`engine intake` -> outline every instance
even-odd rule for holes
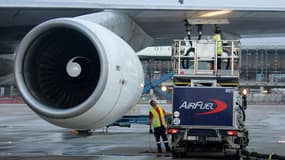
[[[77,31],[69,28],[59,27],[48,31],[34,40],[31,45],[32,47],[28,48],[26,52],[28,56],[24,57],[23,74],[25,78],[27,86],[35,98],[45,104],[57,109],[65,109],[72,108],[86,100],[96,88],[100,75],[100,62],[97,50],[90,40]],[[68,65],[70,60],[73,60],[73,64],[76,64],[81,68],[78,76],[71,76],[67,71],[69,67]]]

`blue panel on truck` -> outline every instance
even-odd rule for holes
[[[180,125],[203,126],[233,126],[233,94],[234,88],[208,88],[186,87],[175,87],[173,93],[173,112],[180,112]]]

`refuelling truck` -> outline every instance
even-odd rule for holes
[[[167,131],[171,136],[171,140],[173,152],[173,157],[191,156],[210,156],[214,155],[231,156],[240,156],[242,151],[245,149],[249,142],[248,135],[248,131],[245,125],[246,116],[245,111],[247,107],[246,102],[246,95],[241,92],[239,86],[240,50],[240,43],[236,40],[232,40],[222,41],[223,52],[221,56],[217,56],[217,42],[214,40],[175,40],[172,47],[172,61],[174,73],[173,79],[174,83],[173,92],[173,99],[172,122],[168,127]]]

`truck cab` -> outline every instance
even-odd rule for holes
[[[173,94],[172,124],[168,126],[168,132],[172,138],[173,157],[178,157],[186,155],[200,155],[207,156],[217,155],[228,156],[226,155],[240,156],[242,151],[248,144],[248,132],[245,126],[246,95],[242,94],[239,89],[240,42],[236,40],[228,40],[222,42],[223,51],[222,55],[217,56],[217,42],[213,40],[175,40],[172,47],[172,61],[174,73],[173,79],[174,83]]]

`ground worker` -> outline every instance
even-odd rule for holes
[[[221,32],[220,28],[216,26],[215,29],[214,40],[216,41],[217,61],[217,69],[221,69],[221,57],[223,49],[222,46],[222,39]]]
[[[162,137],[165,147],[165,148],[167,152],[171,152],[171,150],[168,143],[168,139],[166,133],[166,126],[165,115],[171,115],[171,113],[170,112],[166,112],[162,107],[158,106],[156,101],[151,99],[150,104],[152,107],[150,110],[149,114],[150,126],[150,133],[153,133],[152,128],[152,126],[154,130],[154,134],[156,141],[157,146],[157,150],[160,154],[162,151],[160,137]]]

